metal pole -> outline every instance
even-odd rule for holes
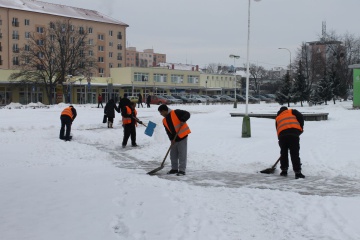
[[[235,99],[234,104],[234,108],[237,108],[237,98],[236,93],[237,89],[236,74],[235,59],[239,59],[240,57],[239,55],[235,55],[231,54],[230,56],[229,54],[229,57],[234,59],[234,86],[235,84],[234,89],[234,97]]]
[[[289,71],[289,75],[291,81],[292,72],[291,68],[292,70],[291,65],[291,51],[287,48],[277,48],[279,49],[283,49],[288,51],[290,55],[290,60]]]

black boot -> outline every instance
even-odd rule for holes
[[[300,172],[296,172],[295,175],[295,179],[304,178],[306,177]]]
[[[286,177],[287,175],[288,174],[286,170],[282,170],[282,173],[281,171],[280,176],[282,176]]]

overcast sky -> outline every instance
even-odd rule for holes
[[[211,63],[218,63],[226,65],[233,65],[234,61],[229,58],[230,54],[241,55],[240,59],[235,62],[235,66],[243,66],[246,62],[247,38],[248,0],[130,0],[43,0],[43,1],[95,10],[128,24],[127,33],[127,47],[136,47],[138,51],[153,48],[155,52],[167,54],[167,62],[195,64],[203,67]],[[279,47],[290,49],[293,58],[302,42],[318,40],[322,30],[322,22],[326,21],[327,32],[334,31],[339,34],[351,33],[358,37],[360,36],[360,27],[359,23],[360,15],[360,0],[262,0],[258,2],[251,0],[250,58],[250,62],[261,65],[268,69],[275,67],[286,67],[291,59],[288,50],[278,50]]]

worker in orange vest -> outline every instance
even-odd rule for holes
[[[171,142],[170,156],[171,162],[171,169],[167,174],[177,174],[178,176],[185,175],[186,168],[187,164],[187,146],[188,136],[191,132],[189,127],[186,122],[190,117],[190,113],[186,111],[178,109],[174,110],[170,109],[167,105],[164,104],[159,106],[158,110],[160,114],[164,117],[163,122],[166,132]]]
[[[303,115],[298,111],[294,109],[289,109],[283,105],[280,109],[277,114],[276,121],[276,126],[279,143],[281,150],[280,165],[281,171],[280,176],[287,176],[288,167],[289,167],[288,151],[290,150],[292,164],[296,179],[305,177],[301,172],[301,163],[299,155],[300,147],[300,136],[303,132],[304,122]]]
[[[67,141],[70,141],[72,137],[70,135],[72,122],[73,122],[77,115],[76,109],[71,105],[69,107],[65,108],[62,112],[60,117],[61,123],[60,135],[60,139]],[[65,127],[66,125],[66,134],[64,137]]]
[[[132,147],[136,147],[138,146],[136,142],[136,131],[137,123],[142,124],[142,120],[141,122],[137,117],[137,112],[135,108],[136,107],[136,103],[134,102],[130,102],[130,104],[126,105],[123,109],[121,113],[122,115],[122,121],[124,130],[124,134],[123,138],[122,147],[125,148],[127,144],[129,137],[131,137],[131,141]]]

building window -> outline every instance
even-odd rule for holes
[[[89,27],[91,28],[88,28],[88,33],[93,33],[93,28]]]
[[[75,43],[75,37],[70,37],[70,43],[73,44]]]
[[[111,63],[109,63],[109,68],[112,68],[113,66],[113,64]]]
[[[117,44],[117,48],[118,50],[122,50],[122,45],[121,44]]]
[[[189,75],[187,79],[188,84],[189,83],[196,84],[198,83],[198,76],[190,75]]]
[[[26,26],[30,25],[30,20],[29,19],[25,19],[25,25],[28,25]]]
[[[149,80],[149,74],[147,73],[143,73],[135,72],[134,75],[134,81],[137,82],[147,81],[148,78]]]
[[[182,83],[183,81],[183,77],[184,77],[183,75],[171,74],[171,83]]]
[[[26,39],[30,38],[30,32],[25,32],[25,37]]]
[[[30,45],[27,45],[27,43],[24,47],[25,52],[26,51],[30,51]]]
[[[53,41],[55,40],[55,35],[50,35],[50,40]]]
[[[104,57],[98,57],[98,62],[103,63],[104,61]]]
[[[19,51],[18,44],[13,44],[13,52],[15,53],[19,53]]]
[[[167,82],[167,75],[165,74],[154,74],[154,82],[165,82],[163,83]]]
[[[93,56],[94,54],[92,50],[89,50],[89,56]]]
[[[93,45],[93,39],[89,39],[89,45]]]
[[[12,38],[13,39],[17,39],[18,41],[19,37],[18,31],[13,31]]]
[[[118,63],[118,68],[122,67],[122,64],[120,63]]]
[[[44,45],[44,40],[43,39],[39,39],[37,40],[36,41],[37,45],[40,46]]]
[[[104,51],[104,46],[98,46],[98,50],[100,51]]]
[[[120,53],[118,53],[117,58],[117,60],[122,60],[122,54]]]
[[[99,68],[99,73],[102,74],[104,73],[104,68]]]
[[[20,27],[19,26],[18,18],[13,18],[12,22],[12,26],[16,27]]]
[[[122,39],[122,33],[120,32],[118,32],[117,37],[117,39]]]
[[[85,28],[81,27],[79,29],[79,34],[84,34],[84,29]]]
[[[42,27],[37,27],[36,29],[37,33],[43,33],[44,32],[44,28]]]
[[[13,57],[13,65],[19,65],[19,58],[17,57]]]
[[[110,37],[111,36],[113,36],[113,31],[111,29],[109,32]]]
[[[113,42],[109,42],[109,46],[112,47],[113,46]]]
[[[111,52],[109,52],[109,58],[112,58],[113,57],[113,53]]]
[[[100,40],[104,40],[104,35],[102,34],[98,34],[98,39]]]
[[[55,28],[55,24],[52,22],[50,22],[50,28],[53,29]]]

